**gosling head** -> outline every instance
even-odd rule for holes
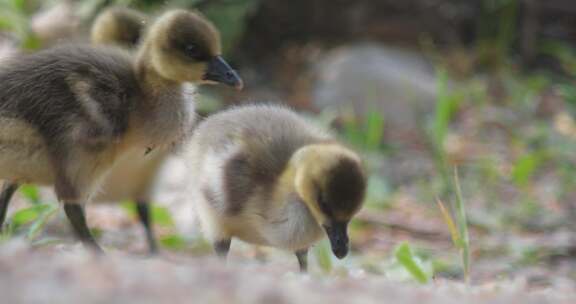
[[[163,78],[177,82],[208,83],[220,83],[241,89],[243,85],[241,78],[227,63],[221,55],[221,41],[219,32],[209,21],[197,12],[182,10],[174,10],[164,14],[152,25],[146,37],[144,50],[148,51],[151,66]]]
[[[148,17],[138,11],[132,9],[121,7],[113,7],[102,12],[95,20],[91,29],[91,42],[95,44],[112,45],[120,45],[126,47],[133,47],[137,45],[143,34],[143,31],[148,21]]]
[[[324,229],[329,239],[334,255],[339,258],[345,257],[349,250],[348,225],[353,216],[358,212],[363,203],[366,187],[366,177],[359,157],[353,152],[348,149],[336,144],[314,144],[300,148],[294,155],[292,160],[295,170],[295,189],[308,207],[311,213],[316,220]]]

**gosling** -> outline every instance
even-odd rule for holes
[[[268,105],[249,105],[230,109],[207,118],[196,129],[186,152],[192,178],[190,184],[191,198],[195,204],[200,222],[206,236],[212,243],[217,254],[226,257],[233,237],[250,243],[280,248],[295,252],[301,271],[307,271],[307,254],[309,247],[325,235],[329,238],[332,251],[337,258],[344,258],[349,251],[348,224],[362,206],[366,185],[366,177],[359,156],[341,144],[331,135],[285,107]]]
[[[124,7],[113,7],[103,11],[94,21],[91,28],[90,39],[91,43],[98,45],[115,45],[130,49],[137,46],[143,35],[146,25],[149,21],[146,15],[136,10]]]
[[[149,29],[135,57],[113,47],[66,46],[51,49],[14,59],[0,70],[0,171],[0,179],[6,180],[0,200],[0,226],[3,222],[10,198],[21,183],[52,185],[76,234],[84,244],[97,251],[101,250],[87,227],[83,204],[89,201],[107,172],[117,160],[133,155],[136,150],[143,157],[150,151],[166,149],[178,144],[188,136],[192,114],[182,91],[182,83],[221,83],[240,88],[242,83],[239,77],[221,57],[220,37],[214,26],[198,13],[181,10],[174,10],[163,14]]]

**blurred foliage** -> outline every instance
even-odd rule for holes
[[[508,60],[512,46],[515,41],[518,32],[516,27],[518,15],[518,0],[484,0],[480,2],[482,7],[480,17],[477,22],[478,39],[477,46],[479,55],[479,59],[482,65],[494,68],[500,67]]]
[[[8,218],[2,231],[0,239],[4,240],[16,236],[25,236],[30,241],[34,241],[39,237],[47,223],[57,212],[59,209],[59,205],[55,203],[45,203],[40,200],[37,187],[30,185],[25,185],[21,192],[31,205],[31,206],[17,211],[9,218]]]
[[[172,215],[168,208],[151,203],[149,209],[152,223],[153,223],[163,229],[168,231],[168,233],[162,233],[159,237],[160,245],[166,249],[175,250],[184,250],[191,245],[186,238],[176,233],[176,226]],[[133,218],[135,222],[139,222],[136,209],[136,203],[128,201],[121,204],[122,208]]]
[[[539,153],[532,152],[521,156],[513,165],[511,176],[513,181],[518,187],[522,187],[527,185],[536,170],[541,162],[542,158]]]
[[[35,7],[30,1],[22,0],[0,0],[0,30],[11,32],[20,43],[23,49],[36,49],[40,48],[40,43],[39,41],[32,31],[30,25],[30,17]]]
[[[196,8],[213,21],[221,33],[223,42],[223,50],[226,54],[237,44],[244,33],[247,18],[257,7],[259,0],[220,0],[216,1],[204,0],[129,0],[85,0],[74,4],[80,18],[84,20],[84,24],[89,25],[99,12],[110,6],[132,6],[140,9],[151,15],[156,15],[160,11],[175,7],[182,8]],[[0,0],[0,30],[12,32],[24,49],[37,49],[41,47],[40,42],[31,30],[30,24],[31,16],[40,9],[46,9],[62,2],[62,0],[41,1],[37,0]]]
[[[213,21],[220,31],[222,36],[224,54],[230,55],[232,50],[240,40],[245,31],[246,21],[249,16],[257,7],[259,0],[229,0],[227,1],[214,2],[214,4],[208,4],[203,8],[201,10],[209,19]]]
[[[344,136],[348,141],[364,151],[368,150],[369,151],[379,152],[382,150],[384,141],[384,116],[377,110],[373,109],[368,111],[365,117],[360,117],[354,113],[345,116],[346,118],[343,122],[343,130]]]

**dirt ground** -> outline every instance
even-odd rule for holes
[[[50,249],[30,249],[25,241],[14,240],[4,244],[0,250],[0,303],[7,303],[222,303],[423,303],[515,303],[575,303],[576,295],[573,289],[557,289],[528,290],[523,281],[505,281],[467,288],[464,284],[438,280],[427,286],[420,286],[390,282],[383,277],[358,273],[344,277],[303,274],[277,266],[262,264],[230,262],[226,265],[213,258],[192,258],[180,256],[163,256],[152,258],[137,257],[120,252],[109,252],[104,256],[95,256],[76,245],[57,246]]]

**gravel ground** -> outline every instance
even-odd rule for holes
[[[225,265],[212,258],[196,258],[165,256],[154,258],[141,258],[118,252],[110,252],[103,256],[94,256],[78,246],[65,246],[54,249],[31,249],[22,241],[15,240],[3,244],[0,250],[0,303],[181,303],[413,303],[539,303],[574,303],[576,296],[573,290],[527,290],[522,282],[503,282],[467,288],[461,284],[447,281],[435,282],[426,286],[420,286],[391,282],[379,276],[359,274],[342,277],[306,275],[267,265],[241,264],[230,263]]]

